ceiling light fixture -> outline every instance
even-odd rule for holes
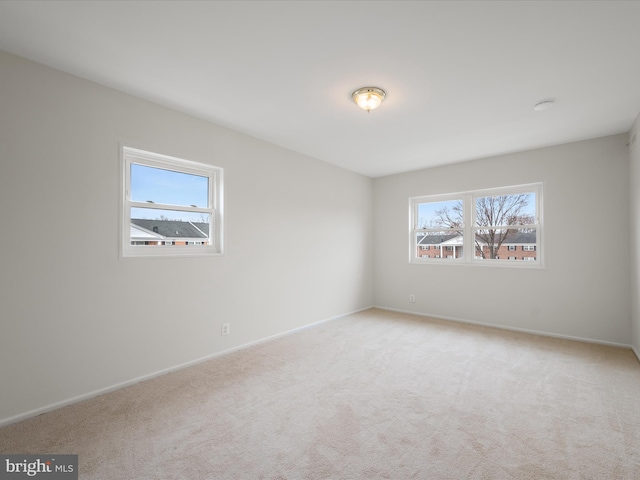
[[[379,107],[385,98],[386,94],[384,90],[376,87],[362,87],[352,93],[352,99],[358,106],[368,112]]]
[[[554,100],[545,100],[538,103],[534,106],[534,110],[537,111],[542,111],[547,110],[553,107],[554,103]]]

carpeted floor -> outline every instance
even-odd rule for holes
[[[434,320],[373,309],[321,325],[0,429],[0,453],[78,453],[81,479],[512,479],[640,479],[640,364],[630,350]]]

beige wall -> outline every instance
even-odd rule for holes
[[[374,179],[374,203],[375,261],[374,296],[377,306],[517,329],[625,345],[630,345],[629,232],[629,196],[627,134],[591,140]],[[543,181],[545,269],[523,269],[482,266],[433,264],[421,265],[408,263],[408,197],[457,192]],[[613,246],[616,253],[598,255],[603,243]],[[415,295],[415,303],[408,302],[411,294]]]
[[[636,120],[629,134],[630,158],[630,186],[631,190],[630,194],[631,220],[631,290],[632,312],[632,344],[637,356],[640,360],[640,252],[637,250],[640,245],[640,148],[638,144],[640,125],[640,115]]]
[[[0,396],[0,423],[82,396],[296,328],[372,305],[372,209],[372,180],[368,178],[8,54],[0,53],[0,190],[3,248],[0,253]],[[218,258],[122,259],[118,256],[119,200],[119,143],[225,167],[226,255]],[[231,336],[220,336],[221,323],[230,323]]]
[[[632,228],[630,233],[627,136],[620,135],[381,178],[374,180],[13,56],[0,52],[0,187],[4,248],[0,252],[0,425],[120,385],[309,324],[377,304],[382,307],[625,345],[632,344],[631,308],[633,304],[633,344],[639,351],[638,256],[629,265],[630,235],[637,246],[640,226],[640,172],[637,147],[631,156]],[[169,259],[119,258],[119,143],[225,167],[225,255],[221,257]],[[408,197],[544,181],[546,269],[538,270],[408,264]],[[602,252],[602,241],[615,246],[617,255],[593,256],[594,242]],[[221,323],[231,324],[231,336],[220,337]],[[566,256],[568,242],[576,246]],[[635,282],[632,296],[628,278]]]

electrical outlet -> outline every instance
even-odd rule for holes
[[[223,336],[225,336],[230,334],[230,324],[228,323],[224,323],[223,325],[222,323],[221,334]]]
[[[409,294],[409,301],[412,303],[416,302],[415,301],[415,295],[411,294],[410,296]]]

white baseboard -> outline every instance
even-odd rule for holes
[[[374,308],[424,317],[475,325],[483,326],[505,330],[514,331],[549,337],[565,339],[590,343],[633,349],[631,345],[580,337],[522,328],[507,326],[499,324],[494,324],[490,323],[444,316],[404,310],[397,309],[380,306],[375,306]],[[638,353],[634,350],[639,359]]]
[[[640,354],[635,346],[632,346],[631,348],[639,362],[640,362]]]
[[[61,401],[9,417],[0,420],[0,427],[12,424],[76,403],[86,400],[136,384],[157,377],[202,363],[215,358],[219,357],[256,345],[285,336],[331,321],[373,308],[372,305],[364,308],[332,317],[309,324],[238,346],[164,369],[83,394]]]

